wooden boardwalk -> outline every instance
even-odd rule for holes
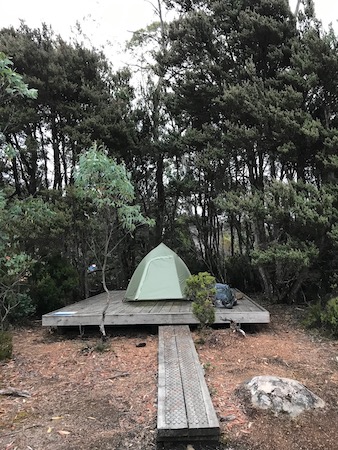
[[[159,326],[159,362],[158,385],[158,403],[157,436],[158,441],[216,440],[219,438],[220,430],[218,421],[204,377],[203,371],[190,333],[189,326]]]
[[[124,325],[167,325],[186,324],[193,325],[199,324],[192,311],[192,303],[184,300],[152,301],[126,302],[124,299],[125,291],[112,291],[110,304],[106,313],[105,321],[105,325]],[[103,293],[44,315],[42,317],[42,325],[51,327],[68,326],[82,326],[99,325],[103,309],[106,303],[106,294]],[[242,324],[249,323],[269,323],[270,319],[270,313],[245,295],[240,292],[238,303],[233,309],[215,308],[216,316],[215,324],[223,324],[232,320]]]

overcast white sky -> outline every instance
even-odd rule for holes
[[[44,0],[13,0],[7,1],[1,12],[0,19],[0,28],[12,25],[17,28],[20,19],[24,20],[29,27],[39,27],[42,22],[52,25],[53,30],[67,39],[71,34],[71,30],[74,29],[77,21],[81,24],[82,30],[96,48],[105,45],[108,57],[113,57],[115,64],[121,65],[125,57],[123,53],[123,43],[131,37],[131,32],[141,28],[152,22],[155,18],[153,8],[149,0],[58,0],[53,2]],[[338,33],[338,0],[315,0],[315,5],[317,16],[323,23],[326,28],[331,21]],[[294,11],[297,0],[289,0],[292,11]],[[153,0],[153,4],[158,2]]]
[[[117,65],[122,64],[124,59],[123,48],[124,42],[132,37],[132,32],[145,26],[155,20],[154,7],[146,0],[58,0],[53,2],[44,0],[18,0],[7,2],[0,15],[0,28],[12,25],[16,28],[20,23],[20,19],[24,20],[29,27],[40,27],[42,22],[50,24],[56,33],[67,39],[76,31],[76,22],[80,23],[82,30],[92,45],[99,48],[105,46],[107,55],[111,56]]]

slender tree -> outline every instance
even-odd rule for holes
[[[133,204],[134,196],[134,189],[124,165],[115,163],[116,161],[108,157],[104,148],[97,148],[95,143],[88,151],[80,156],[79,163],[75,176],[75,184],[80,200],[87,200],[87,206],[84,210],[88,231],[88,245],[102,275],[102,286],[107,295],[107,300],[101,316],[100,330],[104,339],[106,335],[104,325],[106,313],[110,303],[111,297],[107,282],[108,265],[126,235],[133,232],[137,226],[153,223],[141,214],[139,206]]]

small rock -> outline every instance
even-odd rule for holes
[[[136,346],[136,347],[140,348],[138,347],[145,347],[146,345],[146,343],[144,342],[139,342],[141,343],[137,343]]]
[[[193,446],[190,444],[188,444],[186,450],[195,450]]]
[[[229,415],[225,416],[221,416],[220,419],[221,422],[230,422],[236,419],[236,416],[234,415]]]

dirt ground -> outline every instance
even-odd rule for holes
[[[152,329],[110,329],[107,349],[101,347],[97,331],[81,337],[75,333],[63,335],[51,334],[36,321],[32,326],[14,330],[14,348],[13,359],[0,365],[0,389],[11,387],[29,393],[29,397],[0,396],[0,449],[13,450],[117,450],[134,449],[150,450],[156,448],[157,341],[157,336]],[[205,345],[196,344],[205,371],[205,375],[220,422],[222,434],[218,447],[176,444],[173,449],[210,449],[255,450],[338,449],[338,342],[320,337],[303,330],[298,324],[297,315],[302,313],[300,309],[287,310],[275,306],[268,309],[272,312],[272,321],[270,325],[248,330],[246,338],[225,328],[212,330]],[[295,419],[246,409],[234,393],[238,385],[253,376],[266,374],[293,378],[303,383],[326,402],[326,409],[304,414]],[[198,334],[194,330],[194,340],[198,340]]]

